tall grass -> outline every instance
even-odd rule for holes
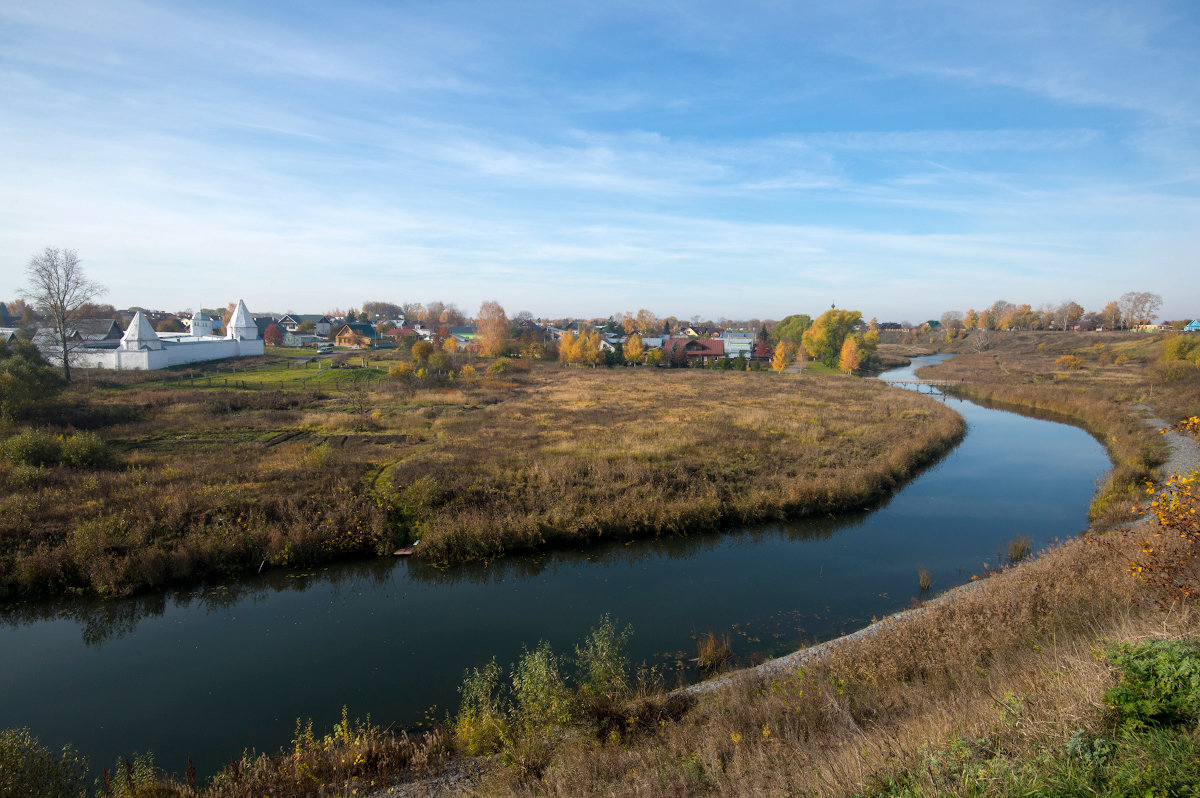
[[[673,534],[793,515],[834,512],[878,501],[961,436],[962,420],[934,401],[867,381],[688,370],[564,370],[548,365],[529,371],[514,367],[500,380],[491,378],[436,387],[385,383],[356,396],[145,387],[142,383],[72,395],[69,415],[86,433],[51,427],[18,433],[2,446],[20,462],[0,467],[0,599],[78,589],[109,596],[268,565],[302,565],[341,557],[393,552],[398,544],[420,538],[422,555],[440,561],[495,557],[514,550],[624,536]]]
[[[1166,447],[1157,431],[1143,422],[1143,407],[1149,407],[1170,423],[1200,411],[1200,369],[1192,368],[1170,379],[1155,370],[1162,343],[1159,337],[1132,337],[1126,334],[1072,333],[992,333],[992,347],[984,352],[964,352],[951,360],[921,369],[922,376],[964,381],[950,392],[981,402],[1050,413],[1084,427],[1106,446],[1113,465],[1094,497],[1090,513],[1093,523],[1109,527],[1132,520],[1140,486],[1156,477],[1157,468],[1166,460]],[[1081,368],[1066,369],[1056,361],[1065,355],[1080,360]]]

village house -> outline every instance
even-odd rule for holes
[[[377,345],[381,339],[374,327],[365,323],[348,323],[341,326],[334,337],[336,345],[341,347],[356,348],[371,348]]]
[[[328,316],[320,314],[286,314],[277,321],[285,332],[296,333],[305,322],[313,322],[313,334],[323,337],[327,337],[332,327],[332,322]]]
[[[725,358],[725,342],[719,339],[706,339],[673,337],[667,339],[663,345],[664,359],[673,365],[686,365],[690,366],[696,363],[706,364]]]

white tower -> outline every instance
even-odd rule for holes
[[[164,348],[156,332],[141,311],[137,311],[122,339],[119,347],[124,350],[158,350]]]
[[[239,300],[237,306],[229,321],[226,339],[251,340],[258,338],[258,330],[253,318],[243,300]]]
[[[211,336],[213,325],[212,319],[199,308],[193,315],[191,320],[190,331],[191,336]]]

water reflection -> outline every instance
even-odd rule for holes
[[[222,613],[240,604],[267,601],[274,594],[319,589],[338,595],[383,587],[394,580],[393,569],[403,569],[405,580],[416,585],[447,587],[466,584],[483,586],[534,579],[550,571],[581,566],[625,568],[662,559],[685,561],[716,550],[730,534],[742,537],[753,546],[771,538],[793,542],[826,540],[840,532],[861,526],[870,515],[888,504],[890,495],[868,510],[779,522],[772,525],[693,535],[676,535],[594,544],[584,548],[559,548],[484,562],[463,563],[447,567],[434,566],[416,558],[402,560],[387,558],[342,562],[302,571],[278,569],[218,584],[203,584],[194,588],[108,600],[79,600],[68,602],[31,602],[2,608],[0,624],[15,627],[51,620],[73,620],[79,625],[81,640],[86,646],[99,646],[134,633],[142,619],[162,617],[167,607],[202,610],[207,613]]]
[[[0,614],[0,727],[29,726],[51,748],[72,742],[97,763],[150,747],[167,766],[181,768],[189,755],[203,772],[248,746],[270,751],[288,742],[298,716],[329,726],[345,704],[384,723],[412,723],[431,706],[453,707],[463,670],[493,657],[509,663],[541,638],[565,652],[605,613],[634,627],[631,659],[662,664],[689,678],[695,636],[710,630],[731,635],[735,656],[745,663],[853,630],[918,598],[918,568],[930,571],[937,592],[963,582],[1016,533],[1030,535],[1036,548],[1086,525],[1086,513],[1096,476],[1108,466],[1102,447],[1079,430],[965,404],[958,407],[970,424],[963,444],[871,511],[767,524],[727,533],[608,542],[580,549],[559,549],[442,569],[411,558],[358,561],[299,571],[272,571],[218,584],[123,600],[23,604]],[[238,707],[237,734],[229,734],[229,707]]]

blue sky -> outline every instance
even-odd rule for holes
[[[6,0],[0,7],[0,246],[5,290],[14,296],[30,256],[45,246],[73,247],[114,304],[179,309],[245,298],[252,310],[315,312],[372,301],[452,301],[468,312],[495,298],[512,314],[595,316],[647,307],[660,315],[744,318],[819,312],[834,303],[886,320],[918,320],[1003,300],[1037,305],[1072,299],[1093,310],[1130,289],[1160,293],[1166,319],[1200,314],[1200,6],[1192,2],[745,2],[419,2],[259,3]]]

